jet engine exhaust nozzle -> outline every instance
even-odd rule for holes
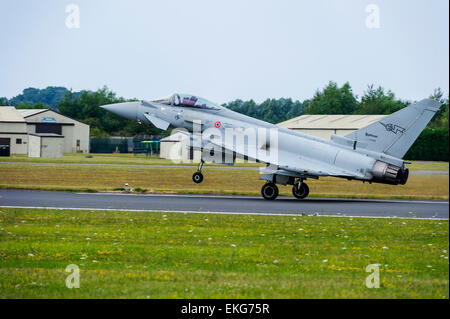
[[[376,161],[371,171],[373,177],[372,181],[375,182],[380,183],[397,185],[399,184],[403,185],[406,184],[409,174],[409,169],[404,169],[400,167],[383,162],[379,161]]]

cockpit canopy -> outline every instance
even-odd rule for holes
[[[195,108],[211,110],[219,110],[222,108],[217,104],[212,102],[205,99],[188,94],[180,94],[176,93],[171,96],[166,98],[157,99],[152,101],[156,103],[174,106],[190,107]]]

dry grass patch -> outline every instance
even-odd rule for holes
[[[0,188],[22,188],[56,190],[93,190],[97,191],[112,190],[122,187],[127,182],[133,187],[155,192],[205,193],[224,194],[239,194],[258,195],[263,181],[259,180],[259,173],[255,170],[238,170],[204,169],[205,180],[200,184],[193,184],[191,177],[196,168],[172,168],[150,167],[146,168],[132,167],[112,167],[90,166],[85,167],[63,166],[16,165],[9,164],[0,166]],[[394,185],[372,184],[335,178],[324,178],[308,181],[312,196],[346,197],[363,198],[400,198],[423,199],[449,199],[449,184],[448,175],[411,175],[406,185],[392,186]],[[291,196],[291,186],[280,186],[280,194]]]

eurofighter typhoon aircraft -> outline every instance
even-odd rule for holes
[[[237,113],[217,104],[196,96],[185,94],[174,94],[170,97],[148,101],[116,103],[101,107],[120,116],[143,123],[151,123],[161,129],[166,130],[170,127],[185,131],[189,138],[188,147],[200,154],[198,170],[194,173],[192,178],[195,183],[202,183],[203,177],[201,172],[204,162],[224,163],[232,165],[237,159],[247,159],[267,164],[261,171],[260,179],[267,181],[262,187],[261,194],[266,200],[274,200],[278,195],[278,188],[275,184],[292,185],[292,195],[298,199],[305,199],[309,193],[309,188],[305,182],[308,179],[317,179],[325,176],[396,185],[404,185],[407,181],[409,173],[402,158],[440,107],[440,103],[434,100],[426,99],[410,105],[368,126],[344,136],[333,135],[327,140],[281,127]]]

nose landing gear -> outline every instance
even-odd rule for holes
[[[193,174],[192,179],[197,184],[202,182],[203,180],[203,174],[201,172],[203,165],[204,161],[202,159],[198,167],[198,171]]]
[[[203,174],[200,172],[195,172],[192,177],[193,181],[196,183],[201,183],[203,180]]]

